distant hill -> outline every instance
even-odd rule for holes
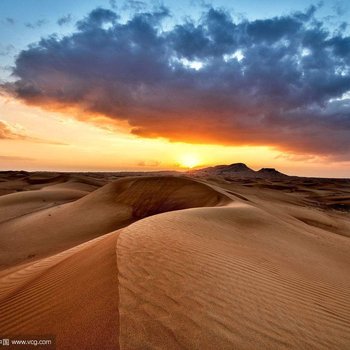
[[[258,171],[255,171],[247,166],[246,164],[242,163],[235,163],[228,165],[219,165],[190,171],[191,174],[200,175],[217,176],[217,175],[233,177],[242,178],[254,178],[275,179],[288,177],[288,175],[282,173],[273,168],[263,168]]]
[[[273,168],[263,168],[258,171],[255,173],[259,176],[257,177],[261,176],[263,178],[284,178],[289,176]]]

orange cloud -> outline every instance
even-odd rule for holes
[[[7,140],[20,140],[32,142],[49,144],[58,145],[67,145],[67,144],[60,142],[33,137],[25,134],[16,128],[17,127],[12,126],[8,123],[0,120],[0,139]]]

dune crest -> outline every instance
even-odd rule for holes
[[[116,181],[106,186],[86,197],[87,200],[95,196],[103,196],[113,194],[115,202],[126,205],[132,208],[132,214],[133,218],[138,219],[165,212],[182,209],[197,207],[218,206],[230,203],[231,199],[227,196],[215,190],[206,184],[184,177],[165,176],[161,177],[141,177],[127,178]]]
[[[168,211],[196,207],[223,205],[230,202],[230,198],[207,185],[185,177],[161,176],[156,177],[128,177],[114,181],[88,194],[62,188],[62,185],[58,188],[18,193],[0,197],[0,202],[8,203],[12,197],[21,203],[18,208],[24,208],[18,217],[11,211],[7,215],[6,206],[0,215],[0,236],[1,244],[0,267],[8,267],[25,261],[32,258],[36,259],[68,248],[99,236],[116,230],[144,217]],[[67,201],[68,195],[82,197],[72,202],[63,204],[58,200],[65,192]],[[49,203],[43,202],[43,198],[50,199]]]

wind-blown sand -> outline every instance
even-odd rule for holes
[[[25,266],[0,278],[0,332],[4,335],[56,335],[57,349],[107,349],[118,348],[118,284],[116,270],[115,247],[118,231],[98,238],[53,256]]]
[[[334,239],[325,235],[316,239],[312,232],[302,232],[298,228],[249,205],[241,205],[225,208],[195,209],[166,214],[141,221],[123,230],[117,244],[120,296],[120,345],[125,349],[159,348],[176,349],[182,348],[213,349],[213,344],[220,349],[230,349],[234,346],[240,349],[273,349],[304,348],[325,349],[346,348],[350,343],[350,313],[348,268],[350,263],[349,246],[345,239]],[[328,262],[337,260],[337,266]]]
[[[204,177],[196,179],[176,176],[143,176],[122,178],[111,182],[116,176],[108,174],[48,174],[13,173],[2,175],[0,187],[0,235],[0,335],[55,334],[58,349],[348,349],[350,345],[350,218],[347,210],[350,188],[348,181],[298,179],[262,180],[226,180],[222,177]]]

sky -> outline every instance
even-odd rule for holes
[[[349,5],[344,1],[325,1],[321,2],[298,0],[277,2],[264,0],[226,1],[179,0],[173,1],[136,1],[0,0],[0,170],[117,171],[184,170],[188,168],[242,162],[257,170],[262,167],[272,167],[291,175],[334,177],[350,177],[350,58]]]

